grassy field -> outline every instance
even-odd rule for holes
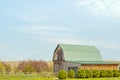
[[[16,75],[12,74],[14,75],[10,74],[8,75],[0,75],[0,80],[53,80],[53,78],[44,78],[39,75],[35,74],[25,74],[27,75],[23,74]]]
[[[119,78],[93,78],[81,79],[65,79],[68,80],[120,80],[120,76]]]
[[[60,80],[57,78],[48,78],[50,77],[46,78],[48,77],[44,78],[40,76],[42,75],[34,74],[26,74],[28,75],[22,74],[16,75],[12,74],[14,75],[11,74],[9,75],[0,75],[0,80]],[[68,80],[120,80],[120,77],[116,77],[114,78],[95,78],[81,79],[65,79]]]

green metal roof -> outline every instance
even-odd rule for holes
[[[120,62],[116,62],[104,61],[73,61],[73,63],[86,64],[120,64]]]
[[[63,44],[59,44],[59,45],[63,51],[64,55],[65,61],[102,61],[102,60],[99,50],[97,50],[97,48],[93,46],[85,45],[71,45]]]

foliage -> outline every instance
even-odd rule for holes
[[[2,74],[6,72],[6,68],[3,62],[0,62],[0,74]]]
[[[56,77],[55,74],[56,73],[50,72],[42,71],[44,72],[40,72],[39,75],[40,77],[47,78],[51,78]]]
[[[86,74],[86,78],[90,78],[93,77],[93,74],[91,70],[85,70]]]
[[[86,77],[86,73],[85,70],[81,69],[79,69],[76,74],[78,78],[85,78]]]
[[[74,78],[75,77],[75,73],[74,70],[69,70],[68,75],[69,78]]]
[[[106,70],[106,77],[113,77],[113,71],[111,70]]]
[[[18,75],[10,74],[8,75],[0,75],[0,80],[54,80],[51,78],[44,78],[40,76],[37,74],[25,74],[27,75],[23,74],[18,74],[20,75],[16,74]]]
[[[48,69],[48,64],[44,61],[33,61],[29,60],[31,61],[22,61],[17,68],[18,70],[24,72],[24,73],[28,73],[37,72],[38,73],[44,71],[48,71],[49,67]]]
[[[0,74],[3,74],[8,73],[6,74],[10,73],[11,69],[11,66],[4,63],[5,62],[0,62]]]
[[[107,73],[106,75],[106,70],[100,70],[100,77],[106,77]]]
[[[119,70],[113,70],[113,77],[118,77],[119,75]]]
[[[67,72],[64,70],[60,70],[58,74],[58,78],[61,79],[66,79],[67,77]]]
[[[100,71],[98,70],[94,70],[92,71],[93,73],[93,77],[95,78],[99,78],[100,76]]]

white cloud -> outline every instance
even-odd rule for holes
[[[6,44],[2,43],[0,43],[0,50],[3,50],[6,46]]]
[[[35,26],[33,27],[29,27],[21,28],[20,31],[28,31],[26,32],[31,31],[42,31],[40,30],[49,31],[68,31],[69,29],[64,27],[60,27],[54,26],[56,27],[50,26]]]
[[[70,38],[51,38],[53,39],[48,39],[49,41],[55,43],[68,44],[80,44],[81,42],[79,40]]]
[[[101,15],[100,14],[108,16],[109,14],[109,16],[113,16],[120,17],[120,0],[77,0],[77,4],[80,6],[86,7],[89,11],[90,10],[93,14],[97,15]]]
[[[22,32],[22,33],[32,34],[35,35],[41,38],[42,37],[43,39],[48,39],[48,38],[56,38],[56,37],[59,38],[61,37],[64,38],[64,37],[71,37],[72,36],[72,34],[70,34],[69,32],[71,32],[73,30],[69,28],[66,27],[59,27],[59,26],[31,26],[31,27],[28,27],[27,26],[22,28],[15,29],[18,31]],[[68,33],[69,33],[69,34]]]
[[[55,43],[59,44],[57,43],[66,44],[70,44],[83,45],[92,45],[97,47],[101,49],[110,50],[120,50],[120,45],[116,43],[112,43],[99,41],[89,41],[80,39],[70,38],[54,38],[50,39],[46,39],[51,42]]]

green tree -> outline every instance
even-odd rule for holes
[[[6,68],[3,62],[0,62],[0,74],[2,74],[6,72]]]

